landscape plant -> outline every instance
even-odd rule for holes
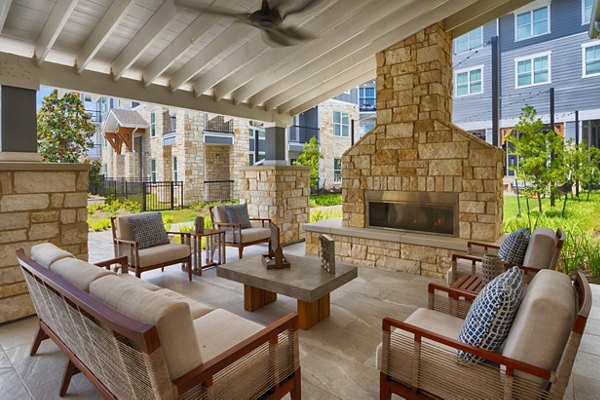
[[[91,139],[95,132],[95,128],[91,122],[91,115],[87,113],[77,93],[69,92],[60,97],[57,90],[53,90],[50,94],[44,97],[40,110],[37,115],[38,152],[44,162],[68,163],[74,163],[83,162],[88,148],[94,145]]]
[[[309,141],[305,142],[303,146],[303,150],[298,157],[297,161],[294,162],[294,166],[295,165],[307,166],[311,168],[310,173],[310,181],[311,185],[315,190],[318,189],[319,179],[319,160],[324,158],[323,154],[320,151],[319,144],[316,137],[313,136]]]

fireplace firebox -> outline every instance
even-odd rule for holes
[[[366,195],[367,205],[367,227],[378,228],[458,237],[458,195],[454,193],[424,192],[380,191],[367,191]]]

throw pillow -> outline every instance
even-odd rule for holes
[[[491,351],[498,351],[508,334],[521,301],[523,290],[523,272],[517,267],[513,267],[495,278],[483,288],[474,301],[468,313],[458,338],[458,341],[483,349]],[[458,350],[459,359],[471,362],[481,362],[480,358],[469,353]]]
[[[140,249],[142,249],[164,244],[170,243],[168,236],[163,223],[161,213],[149,213],[147,214],[143,214],[131,216],[128,219],[131,232],[134,239],[138,244]]]
[[[247,204],[241,204],[237,205],[230,205],[224,206],[228,224],[229,223],[241,224],[241,228],[251,228],[252,226],[249,217],[247,206]]]
[[[523,228],[508,235],[501,245],[498,254],[506,263],[522,265],[525,253],[529,242],[530,236],[529,230],[527,228]]]

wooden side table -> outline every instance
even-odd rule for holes
[[[451,286],[452,288],[457,289],[469,292],[474,294],[478,294],[485,285],[482,278],[478,276],[469,274],[465,274],[458,278]]]
[[[191,238],[192,262],[192,272],[197,275],[202,275],[202,271],[203,269],[212,267],[226,263],[225,242],[225,230],[219,229],[206,229],[201,232],[190,232]],[[203,265],[201,242],[204,236],[206,239],[206,247],[205,252],[204,263]],[[216,252],[217,258],[214,258]]]

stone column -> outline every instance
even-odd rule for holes
[[[20,318],[35,313],[21,270],[15,255],[16,249],[23,248],[28,252],[33,245],[46,242],[50,242],[72,253],[78,258],[87,259],[88,254],[87,243],[88,232],[87,213],[88,166],[81,164],[21,163],[0,162],[0,323]]]
[[[250,217],[271,218],[273,222],[279,226],[281,233],[281,242],[285,244],[304,239],[304,233],[301,228],[303,224],[309,221],[310,168],[298,166],[252,166],[240,168],[240,199],[248,204]]]

